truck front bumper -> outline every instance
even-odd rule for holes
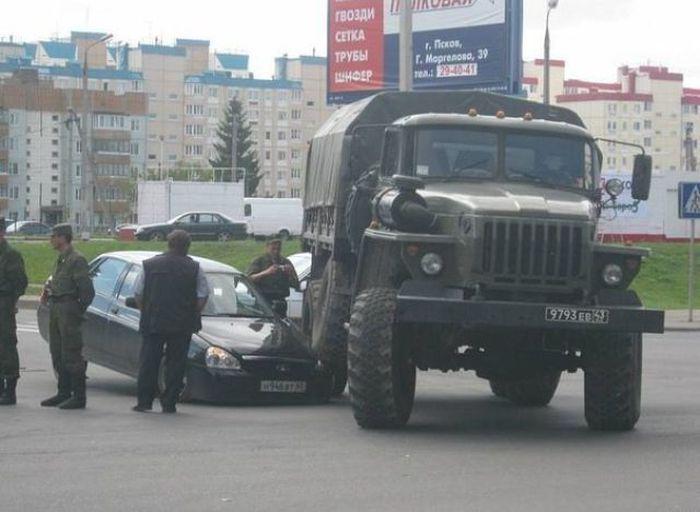
[[[620,332],[664,333],[664,311],[652,310],[637,306],[603,305],[584,306],[565,304],[548,304],[542,303],[463,300],[461,290],[441,287],[417,281],[408,281],[403,284],[397,295],[397,320],[401,322],[420,323],[457,324],[470,328],[510,328],[556,330],[588,330]]]

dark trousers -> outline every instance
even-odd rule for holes
[[[160,398],[162,404],[167,406],[174,405],[182,392],[187,360],[187,356],[192,334],[188,333],[152,333],[144,336],[140,356],[140,365],[138,377],[137,392],[139,405],[151,406],[158,390],[159,371],[162,360],[164,365],[164,384],[165,388],[162,392]]]
[[[15,316],[15,303],[14,298],[10,298],[0,297],[0,379],[5,378],[14,378],[19,377],[19,358],[17,348],[16,321]]]

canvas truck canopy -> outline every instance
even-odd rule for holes
[[[431,92],[388,92],[378,94],[345,106],[336,111],[318,131],[312,140],[312,144],[307,172],[304,207],[338,206],[344,203],[355,175],[379,161],[384,128],[399,119],[411,115],[429,113],[466,113],[473,108],[481,115],[493,116],[502,109],[508,117],[521,117],[530,112],[535,119],[563,122],[580,127],[585,127],[580,117],[574,112],[564,108],[546,105],[513,97],[476,91]]]

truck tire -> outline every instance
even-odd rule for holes
[[[625,431],[633,429],[640,417],[641,403],[642,339],[641,333],[600,333],[593,339],[587,341],[583,351],[584,365],[584,385],[585,415],[589,428],[594,430],[615,431]]]
[[[414,401],[416,378],[416,368],[410,357],[410,346],[398,337],[399,329],[395,322],[396,300],[396,291],[389,289],[371,288],[357,296],[352,309],[348,342],[348,357],[349,391],[355,419],[360,427],[370,429],[400,428],[406,424],[410,416]]]
[[[349,313],[350,297],[334,292],[334,274],[338,269],[338,262],[328,261],[322,279],[309,287],[311,294],[310,312],[312,317],[311,328],[312,349],[323,364],[333,374],[333,382],[332,397],[338,397],[344,392],[347,382],[347,333],[345,326]]]
[[[561,371],[556,371],[522,380],[514,381],[510,381],[490,380],[491,389],[495,395],[507,399],[518,406],[543,407],[549,404],[553,397],[560,381]]]

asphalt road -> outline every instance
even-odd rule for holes
[[[38,402],[55,391],[47,347],[37,333],[32,313],[21,311],[19,318],[23,371],[17,407],[0,410],[0,511],[15,511],[320,511],[564,511],[700,511],[700,333],[686,332],[646,338],[643,415],[636,430],[622,435],[588,432],[583,417],[582,374],[566,375],[550,407],[542,409],[518,408],[490,395],[487,383],[470,374],[420,373],[414,414],[407,429],[397,432],[367,432],[355,426],[347,398],[324,406],[221,407],[206,405],[180,405],[178,416],[133,413],[135,381],[96,366],[89,367],[88,410],[75,412],[42,409]]]

